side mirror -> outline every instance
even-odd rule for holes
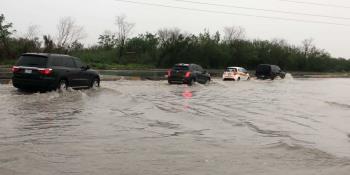
[[[88,65],[84,66],[81,67],[82,70],[86,70],[90,69],[90,66]]]

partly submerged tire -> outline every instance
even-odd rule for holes
[[[98,78],[94,78],[91,83],[90,87],[93,89],[96,89],[100,87],[100,80]]]
[[[195,80],[193,78],[191,79],[190,80],[188,83],[189,86],[192,86],[195,82]]]
[[[57,89],[59,92],[66,91],[68,88],[68,84],[67,80],[63,79],[61,79],[58,84]]]

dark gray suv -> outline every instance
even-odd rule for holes
[[[167,74],[168,78],[168,83],[171,84],[186,84],[191,85],[195,82],[198,82],[204,84],[210,81],[211,81],[211,79],[210,74],[206,71],[200,66],[196,64],[190,64],[178,63],[180,64],[176,64],[171,68],[173,69],[168,70]]]
[[[274,79],[278,76],[283,79],[284,78],[285,78],[286,73],[280,69],[280,67],[276,65],[265,64],[261,64],[257,66],[256,72],[255,74],[258,79],[269,79],[273,80]]]
[[[59,90],[65,89],[69,87],[76,89],[88,88],[93,87],[99,87],[100,83],[100,78],[99,74],[95,71],[90,69],[90,67],[81,62],[79,58],[74,57],[67,55],[56,54],[38,53],[27,53],[22,55],[21,55],[16,64],[12,68],[13,75],[12,80],[13,86],[19,89],[26,90],[38,90],[43,91],[61,89]]]

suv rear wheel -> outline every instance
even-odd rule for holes
[[[68,82],[64,79],[63,79],[59,81],[58,85],[57,90],[61,92],[67,90],[68,88]]]
[[[192,86],[195,82],[194,78],[190,79],[190,81],[188,83],[189,86]]]

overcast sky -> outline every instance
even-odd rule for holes
[[[164,5],[213,11],[260,16],[265,16],[277,18],[291,18],[310,22],[299,22],[284,20],[270,19],[238,15],[202,12],[162,7],[148,6],[144,4],[136,4],[111,0],[0,0],[0,13],[4,14],[8,22],[13,22],[14,26],[17,31],[17,36],[21,36],[27,29],[31,25],[38,25],[41,33],[56,36],[56,25],[61,17],[72,16],[79,25],[83,26],[88,37],[82,41],[87,45],[96,43],[98,36],[106,30],[115,31],[114,21],[116,16],[123,14],[127,15],[127,21],[135,23],[135,27],[133,31],[134,35],[148,31],[153,33],[162,28],[168,28],[177,27],[184,31],[197,34],[207,28],[210,32],[221,31],[226,26],[241,26],[246,29],[247,38],[252,39],[265,39],[269,40],[277,38],[286,40],[290,43],[296,45],[300,45],[301,41],[308,38],[313,38],[317,47],[327,50],[332,56],[350,58],[350,51],[349,47],[350,35],[350,2],[347,0],[294,0],[305,3],[297,3],[286,0],[189,0],[193,1],[220,4],[226,5],[226,7],[207,5],[193,4],[171,0],[130,0],[128,1],[158,4]],[[271,10],[275,10],[299,13],[315,14],[323,16],[332,16],[338,18],[331,18],[301,15],[266,12],[268,11],[251,10],[231,7],[233,6]],[[327,23],[335,23],[343,25],[336,25],[313,23],[310,21],[317,21]],[[327,6],[318,4],[334,4]]]

